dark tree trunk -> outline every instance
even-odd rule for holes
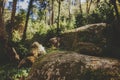
[[[4,9],[6,1],[7,0],[3,0],[3,5],[2,10],[2,14],[4,14]]]
[[[5,0],[1,0],[3,1],[0,1],[0,65],[3,64],[7,63],[5,62],[10,62],[10,58],[11,59],[14,61],[17,61],[15,60],[19,58],[19,56],[15,51],[15,49],[12,49],[11,45],[8,43],[8,39],[7,34],[4,23],[4,19],[3,14],[4,12]],[[11,55],[12,55],[12,56],[11,57]]]
[[[88,13],[88,8],[89,2],[90,1],[86,0],[86,13]]]
[[[61,35],[60,34],[60,23],[59,25],[60,21],[60,14],[61,4],[61,0],[59,0],[58,3],[58,16],[57,29],[57,36]]]
[[[0,64],[5,62],[3,61],[7,59],[6,57],[8,55],[6,54],[7,40],[7,35],[5,30],[4,21],[3,15],[4,11],[4,1],[6,0],[1,0],[0,3]]]
[[[28,25],[29,18],[31,9],[32,9],[32,5],[34,0],[30,0],[28,7],[28,11],[26,16],[25,27],[23,34],[22,41],[25,41],[26,37],[26,33]]]
[[[17,0],[13,0],[12,10],[11,19],[11,23],[14,23],[15,19],[16,10]]]
[[[92,0],[90,0],[90,3],[89,0],[86,0],[86,11],[88,15],[89,13],[92,2]]]
[[[10,30],[10,32],[9,37],[11,41],[12,39],[12,34],[14,25],[15,17],[16,10],[17,0],[13,0],[12,10],[11,19]]]
[[[118,8],[116,2],[116,0],[111,0],[112,3],[114,7],[117,19],[118,21],[119,19],[119,15]]]
[[[98,5],[100,1],[101,0],[97,0],[96,3],[96,7],[98,7]]]
[[[54,0],[52,0],[52,12],[51,21],[52,26],[54,22]]]
[[[82,14],[83,13],[82,9],[81,0],[79,0],[79,5],[80,13]]]
[[[117,20],[119,20],[119,14],[117,5],[116,0],[110,0],[111,3],[114,7],[116,15]]]
[[[3,25],[4,20],[3,19],[4,7],[4,0],[1,0],[0,3],[0,27],[4,26]]]
[[[5,46],[6,43],[6,38],[8,37],[6,36],[5,26],[4,26],[4,18],[3,18],[3,13],[4,13],[4,2],[5,2],[5,0],[2,0],[0,1],[0,47],[2,46]],[[2,45],[2,44],[4,44]],[[1,48],[0,48],[1,49]]]
[[[71,20],[71,0],[69,0],[69,24]]]
[[[116,2],[116,0],[110,0],[111,4],[113,5],[115,10],[116,18],[115,22],[113,24],[113,32],[114,30],[113,39],[114,41],[113,42],[115,46],[119,46],[120,48],[120,34],[119,36],[120,32],[120,28],[119,15],[118,8]]]
[[[88,15],[91,7],[92,1],[93,0],[90,0],[90,2],[88,8]]]

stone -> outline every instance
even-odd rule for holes
[[[120,78],[120,60],[108,58],[104,58],[91,56],[81,54],[74,52],[63,51],[61,52],[55,52],[39,58],[33,65],[28,76],[26,80],[119,80]]]
[[[33,44],[31,46],[30,50],[30,54],[28,55],[34,55],[32,56],[38,57],[38,56],[46,54],[46,52],[45,48],[42,46],[43,45],[38,42],[33,42]]]

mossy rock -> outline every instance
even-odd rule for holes
[[[86,42],[79,42],[78,45],[77,43],[73,49],[77,52],[89,55],[98,56],[103,56],[105,54],[102,54],[102,48],[98,46],[97,47],[94,43]]]
[[[73,52],[61,51],[63,52],[55,52],[39,58],[32,67],[28,77],[27,76],[27,80],[120,80],[120,61],[115,59],[105,58],[90,56],[80,54]]]
[[[91,24],[77,28],[63,33],[61,36],[61,40],[60,44],[61,48],[66,49],[64,50],[69,50],[81,52],[82,50],[82,54],[86,54],[86,51],[88,55],[97,55],[97,53],[99,57],[99,54],[104,55],[101,53],[105,52],[103,51],[107,44],[107,40],[108,40],[106,36],[107,33],[105,32],[108,27],[105,23],[98,23],[96,24]],[[80,43],[85,43],[84,44],[84,45],[82,44],[82,47]],[[87,42],[88,44],[86,47]]]

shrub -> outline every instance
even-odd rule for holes
[[[20,80],[21,77],[27,77],[28,75],[28,71],[29,73],[30,68],[22,68],[18,70],[13,64],[9,64],[7,65],[1,66],[0,69],[0,79],[3,80]]]
[[[76,19],[75,24],[78,28],[79,27],[82,26],[86,24],[85,16],[82,14],[77,14],[76,18],[74,19]]]

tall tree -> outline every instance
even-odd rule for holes
[[[82,9],[81,0],[78,0],[80,12],[82,14],[83,13]]]
[[[68,7],[69,6],[68,10],[69,8],[69,21],[70,23],[71,13],[71,0],[69,0],[68,4],[69,3]]]
[[[3,16],[4,12],[5,2],[7,0],[1,0],[0,3],[0,65],[2,63],[3,64],[9,61],[11,60],[9,59],[12,59],[16,61],[16,59],[20,56],[15,52],[15,48],[13,51],[12,47],[8,44],[8,39],[7,34],[4,23],[4,17]]]
[[[86,0],[86,11],[88,15],[89,13],[92,2],[92,0]]]
[[[90,2],[88,8],[88,14],[89,12],[91,7],[92,1],[93,0],[90,0]]]
[[[17,0],[13,0],[12,10],[11,19],[11,23],[14,23],[15,19],[16,10]]]
[[[11,20],[10,31],[9,38],[12,39],[12,34],[14,25],[15,19],[16,10],[17,0],[13,0],[12,11],[11,16]]]
[[[4,10],[4,4],[5,0],[0,0],[0,63],[3,62],[3,59],[4,61],[6,56],[5,51],[7,43],[7,36],[4,24],[4,20],[3,16]]]
[[[115,11],[117,19],[118,21],[119,19],[119,15],[118,8],[116,2],[116,0],[111,0],[109,1],[113,4]]]
[[[54,22],[54,0],[52,0],[52,12],[51,21],[52,26]]]
[[[60,32],[60,14],[61,4],[61,0],[58,0],[58,16],[57,29],[57,36],[59,36]]]
[[[3,16],[4,12],[4,7],[5,3],[4,5],[5,1],[6,0],[1,0],[0,3],[0,47],[2,43],[3,44],[5,40],[6,42],[6,38],[7,38],[4,24],[4,20]]]
[[[26,17],[25,25],[23,34],[22,41],[25,41],[26,37],[26,33],[28,25],[29,18],[31,9],[32,9],[32,5],[34,1],[35,0],[30,0],[28,7],[28,9]]]

